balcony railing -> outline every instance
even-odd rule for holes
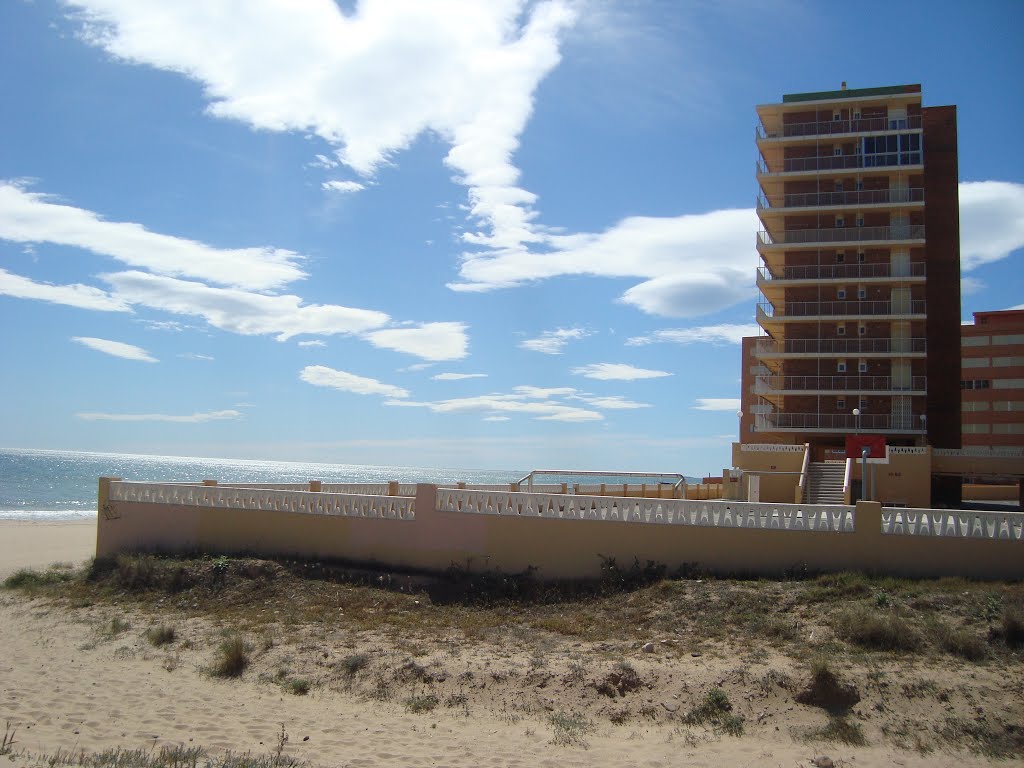
[[[772,206],[769,200],[763,195],[758,195],[757,206],[759,210],[802,207],[822,207],[857,206],[924,202],[924,188],[892,188],[890,189],[837,191],[825,192],[795,193],[784,194],[783,206]]]
[[[908,225],[884,226],[837,227],[820,229],[806,229],[784,230],[775,236],[764,230],[758,231],[758,244],[764,246],[799,244],[853,242],[905,240],[921,240],[925,238],[925,225]]]
[[[846,301],[802,302],[786,302],[777,308],[769,302],[759,302],[758,311],[770,318],[791,317],[796,318],[826,316],[884,316],[925,315],[925,300],[889,301],[877,301],[850,300]]]
[[[774,161],[770,166],[759,159],[757,163],[757,171],[759,175],[782,172],[786,173],[871,168],[918,165],[922,164],[922,155],[920,151],[869,154],[836,155],[790,158],[783,159],[781,167]]]
[[[770,338],[762,338],[756,343],[755,354],[811,354],[834,355],[891,354],[925,353],[927,349],[926,338],[837,338],[815,339],[786,339],[781,343]]]
[[[893,416],[889,414],[862,414],[855,416],[851,413],[824,414],[816,413],[786,413],[776,412],[755,417],[755,431],[795,430],[816,430],[855,433],[863,431],[888,431],[909,434],[925,434],[925,423],[919,414],[908,414]]]
[[[758,278],[762,281],[795,280],[861,279],[876,278],[917,278],[925,276],[926,266],[924,262],[893,264],[886,263],[867,263],[787,266],[773,270],[766,266],[758,267]]]
[[[889,376],[853,375],[840,375],[838,376],[758,376],[755,385],[755,391],[761,393],[769,391],[790,391],[805,392],[810,391],[881,392],[898,392],[925,391],[927,384],[926,376],[913,376],[904,381],[896,381]]]
[[[902,118],[877,117],[841,120],[826,120],[810,122],[784,124],[780,130],[769,131],[762,125],[756,125],[757,137],[761,139],[789,137],[804,137],[853,133],[882,132],[901,130],[916,130],[922,128],[922,120],[920,116],[909,116]]]

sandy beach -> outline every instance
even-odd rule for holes
[[[226,628],[223,620],[174,608],[155,614],[127,604],[66,605],[8,590],[0,592],[0,718],[16,729],[16,749],[37,755],[63,749],[148,748],[164,745],[202,746],[214,754],[225,752],[273,753],[283,728],[288,738],[283,752],[317,766],[715,766],[974,766],[990,764],[984,757],[939,746],[928,754],[895,747],[871,727],[868,745],[854,746],[798,737],[825,722],[824,712],[761,689],[774,670],[796,677],[800,668],[794,660],[763,651],[742,662],[733,650],[706,654],[644,654],[637,648],[603,650],[588,643],[552,640],[540,665],[536,644],[516,629],[479,643],[465,638],[402,638],[341,627],[327,633],[284,622],[270,642],[249,631],[255,661],[242,677],[225,681],[208,674],[213,653]],[[92,523],[6,524],[0,528],[3,570],[88,557]],[[955,687],[972,676],[974,707],[1013,716],[1021,709],[999,689],[1008,674],[1019,691],[1022,671],[945,662],[926,667],[908,658],[905,679],[899,662],[890,671],[894,690],[899,682],[929,679]],[[583,653],[612,669],[611,655],[621,653],[649,684],[620,698],[605,699],[588,686],[566,685],[574,661]],[[682,725],[675,711],[715,684],[726,688],[746,726],[742,736],[730,736],[710,727]],[[366,651],[370,671],[408,668],[432,670],[433,677],[397,683],[393,695],[376,695],[369,673],[356,685],[333,673],[354,650]],[[589,715],[622,706],[622,720],[594,717],[589,730],[571,735],[556,726],[552,715],[586,705]],[[146,639],[146,630],[165,620],[176,628],[176,640],[159,648]],[[311,680],[309,695],[294,695],[281,685],[282,669]],[[438,693],[437,707],[415,712],[408,702],[430,690]],[[907,700],[908,715],[933,702]],[[593,677],[596,668],[578,672]]]
[[[97,524],[95,520],[48,522],[0,520],[0,580],[22,568],[44,568],[53,563],[67,563],[78,565],[95,554]]]

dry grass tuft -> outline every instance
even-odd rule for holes
[[[250,647],[240,635],[234,635],[222,642],[218,649],[218,655],[210,672],[215,676],[225,678],[235,678],[241,676],[250,663]]]
[[[161,624],[157,626],[148,628],[145,633],[145,638],[153,645],[158,647],[171,644],[176,640],[176,632],[174,628],[167,625]]]

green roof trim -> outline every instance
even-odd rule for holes
[[[911,84],[870,88],[837,90],[783,95],[783,103],[789,103],[809,101],[830,100],[859,97],[892,95],[906,93],[921,93],[921,84]]]

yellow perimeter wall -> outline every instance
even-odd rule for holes
[[[856,506],[856,532],[843,533],[686,526],[634,522],[518,517],[435,511],[436,485],[418,485],[414,520],[349,517],[133,502],[110,502],[101,479],[97,555],[132,551],[242,553],[340,559],[389,567],[442,571],[454,564],[474,570],[497,570],[513,574],[534,566],[542,579],[597,577],[600,573],[601,557],[614,557],[621,567],[650,560],[673,568],[696,563],[715,572],[779,576],[788,569],[805,567],[813,571],[861,570],[916,576],[958,575],[982,578],[1018,578],[1024,576],[1024,550],[1020,541],[882,535],[880,505],[864,501]]]

